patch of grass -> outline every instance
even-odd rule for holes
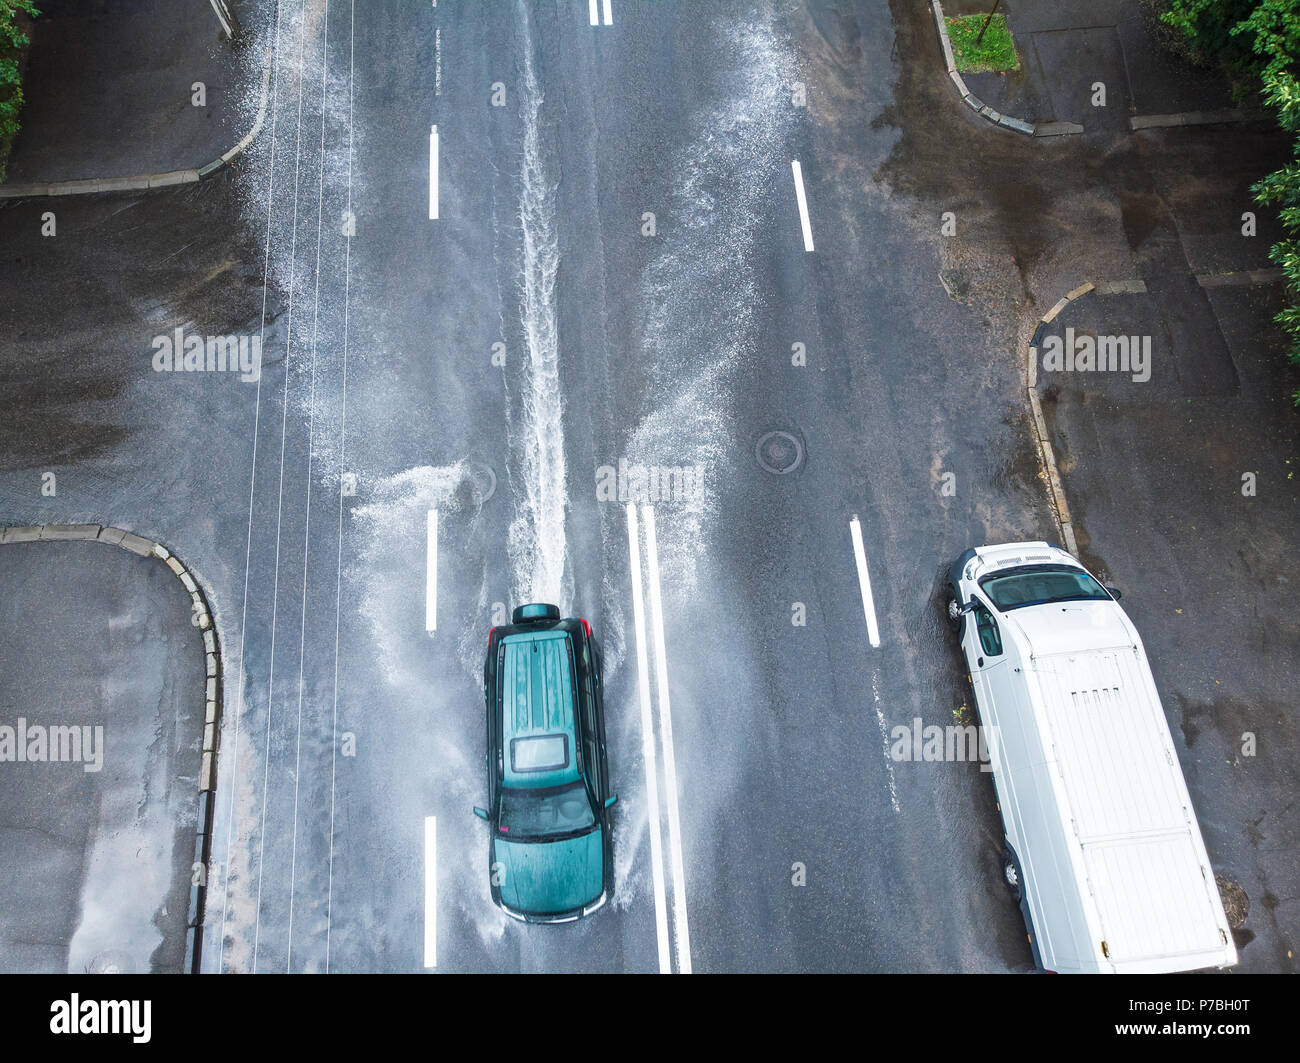
[[[987,18],[987,13],[945,18],[958,72],[970,73],[1015,71],[1020,69],[1020,63],[1005,17],[999,13],[993,17],[978,47],[975,42]]]

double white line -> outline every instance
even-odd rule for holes
[[[675,947],[677,973],[692,973],[675,765],[654,510],[649,504],[641,507],[645,535],[646,571],[642,573],[640,533],[637,506],[630,502],[626,507],[633,594],[643,759],[645,766],[660,973],[672,973],[674,969],[670,938]],[[654,716],[652,712],[643,577],[648,588],[659,712],[660,739],[663,751],[665,802],[667,811],[672,884],[671,913],[666,898]]]
[[[590,25],[595,26],[600,24],[599,19],[598,0],[589,0],[589,5]],[[604,25],[608,26],[612,26],[612,17],[611,0],[601,0],[601,6],[603,6],[603,17]]]

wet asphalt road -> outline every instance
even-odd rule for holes
[[[938,517],[932,422],[901,440],[890,407],[913,408],[944,386],[949,371],[920,328],[871,332],[908,287],[896,262],[837,287],[835,262],[863,261],[863,248],[842,232],[888,233],[887,212],[837,198],[817,174],[807,129],[783,89],[798,63],[789,25],[734,10],[620,11],[617,31],[592,27],[568,9],[508,7],[392,15],[354,29],[346,8],[329,22],[340,79],[345,41],[354,83],[352,199],[358,234],[351,250],[324,221],[348,210],[341,82],[326,104],[326,153],[319,153],[319,54],[327,28],[282,21],[280,52],[304,54],[301,86],[280,74],[270,175],[273,267],[281,301],[264,343],[269,360],[288,346],[289,420],[283,418],[284,365],[267,367],[259,422],[241,714],[234,793],[247,778],[252,799],[226,815],[231,843],[224,940],[206,951],[221,969],[414,969],[421,963],[423,816],[439,816],[439,966],[444,969],[656,969],[654,903],[635,685],[629,554],[622,506],[594,500],[595,468],[620,462],[705,469],[703,498],[658,506],[688,923],[673,922],[674,964],[709,969],[938,969],[1018,962],[946,904],[917,909],[916,890],[954,896],[981,854],[908,840],[949,836],[951,809],[968,807],[982,779],[960,769],[947,773],[948,801],[935,805],[933,766],[888,765],[880,722],[936,713],[918,686],[901,611],[925,627],[940,674],[941,717],[962,700],[929,616],[935,572],[969,534],[935,540],[921,561],[879,496],[914,483],[912,498]],[[611,915],[568,932],[512,926],[486,904],[485,837],[467,809],[479,795],[477,672],[492,605],[541,598],[589,616],[608,645],[612,755],[621,794],[617,896]],[[878,653],[867,644],[847,522],[861,510],[890,639]],[[425,513],[440,510],[439,633],[430,640],[421,619]],[[804,446],[803,466],[782,478],[758,468],[754,446],[770,430],[790,431]],[[789,166],[806,157],[822,248],[803,251]],[[426,125],[440,126],[440,220],[427,221]],[[342,577],[337,537],[337,469],[359,477],[356,501],[344,499]],[[356,733],[358,757],[331,757],[333,733]],[[336,721],[334,710],[333,595],[340,603]],[[648,51],[639,43],[664,31],[681,49]],[[896,597],[893,567],[925,581]],[[1006,907],[989,887],[981,927]],[[911,370],[888,378],[900,352],[914,353]],[[812,352],[807,367],[790,365],[793,342]],[[498,339],[506,345],[504,372],[488,357]],[[806,628],[790,624],[796,601],[809,613]],[[342,406],[344,346],[348,361],[346,428]],[[643,236],[644,212],[656,214],[656,236]],[[858,122],[843,135],[871,143]],[[892,470],[872,484],[868,464]]]
[[[938,217],[964,170],[932,171],[933,144],[988,145],[994,174],[1016,151],[947,112],[927,131],[913,90],[932,59],[923,17],[867,4],[612,4],[613,26],[590,26],[584,2],[415,5],[311,0],[266,6],[274,66],[267,130],[240,171],[191,190],[60,203],[60,237],[35,239],[41,204],[7,206],[5,282],[12,289],[3,393],[27,413],[6,427],[0,499],[8,521],[97,519],[159,538],[204,580],[223,636],[226,702],[204,968],[210,971],[414,971],[426,967],[425,817],[437,817],[437,970],[707,970],[1028,970],[1021,918],[999,886],[1000,829],[990,780],[972,764],[892,763],[884,734],[896,724],[951,723],[969,696],[936,603],[944,565],[971,543],[1055,536],[1019,392],[1018,301],[1042,237],[1013,213],[1010,178],[956,203],[998,237],[956,265],[967,279],[992,275],[986,302],[951,300],[937,277],[961,252],[939,250]],[[605,646],[611,780],[616,790],[616,896],[608,910],[573,927],[522,927],[489,903],[486,834],[469,809],[483,800],[480,656],[497,608],[539,598],[591,620]],[[699,496],[655,504],[664,647],[675,755],[684,905],[678,905],[668,803],[660,802],[670,954],[660,952],[637,678],[636,583],[624,506],[596,497],[597,469],[620,463],[704,469]],[[259,337],[261,378],[152,372],[152,338],[180,326],[193,333]],[[803,461],[784,476],[760,468],[755,447],[773,430],[797,439]],[[856,514],[870,571],[881,646],[870,645],[849,527]],[[436,634],[426,632],[426,525],[432,509],[439,522]],[[791,167],[801,161],[815,251],[805,251]],[[429,220],[429,133],[439,127],[439,220]],[[43,468],[59,469],[59,499],[39,496]],[[1039,177],[1077,172],[1059,150]],[[810,85],[809,107],[791,106],[793,82]],[[662,690],[652,679],[662,769]]]

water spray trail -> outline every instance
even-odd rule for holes
[[[567,605],[564,592],[566,482],[555,288],[560,253],[555,228],[555,187],[547,172],[541,133],[543,95],[537,81],[526,7],[519,5],[524,34],[523,125],[524,129],[519,218],[523,257],[519,279],[521,319],[525,348],[519,428],[511,436],[521,478],[522,494],[510,530],[509,545],[516,602],[541,600]]]

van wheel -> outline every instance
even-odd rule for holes
[[[1019,903],[1022,898],[1022,884],[1020,870],[1014,857],[1009,850],[1004,849],[1003,860],[1003,879],[1014,900]]]
[[[946,590],[944,612],[949,627],[955,633],[960,632],[962,621],[961,606],[958,600],[955,588],[950,583]]]

